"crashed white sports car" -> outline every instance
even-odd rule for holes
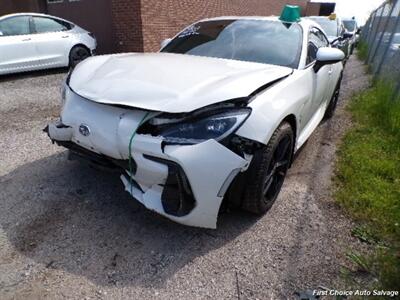
[[[52,141],[69,149],[72,157],[83,157],[95,164],[120,171],[122,181],[127,192],[149,209],[181,224],[216,229],[218,213],[223,199],[229,204],[257,214],[264,214],[275,201],[295,153],[304,143],[324,117],[331,117],[338,99],[342,70],[343,52],[331,47],[319,25],[309,20],[288,23],[273,17],[221,17],[200,21],[186,28],[166,44],[159,53],[132,53],[92,57],[79,64],[68,76],[63,92],[61,119],[48,125],[45,129]]]

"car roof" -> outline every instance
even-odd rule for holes
[[[22,13],[7,14],[7,15],[0,16],[0,20],[6,19],[11,17],[22,16],[31,16],[44,17],[51,18],[59,20],[72,24],[75,24],[70,21],[63,19],[59,17],[54,16],[46,14],[38,13],[27,12],[27,13],[22,12]]]
[[[214,21],[225,20],[260,20],[269,21],[282,22],[279,18],[278,16],[220,16],[218,17],[208,18],[200,20],[196,22]],[[302,27],[306,29],[307,29],[311,26],[318,27],[316,28],[322,29],[320,25],[314,21],[303,17],[297,22],[292,22],[298,24]]]

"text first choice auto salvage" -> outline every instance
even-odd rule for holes
[[[352,296],[380,296],[395,297],[399,296],[400,292],[398,291],[375,290],[313,290],[313,295],[318,296],[347,296],[345,297]]]

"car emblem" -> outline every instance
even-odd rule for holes
[[[84,136],[89,136],[90,134],[90,129],[87,125],[83,124],[82,123],[79,127],[79,132]]]

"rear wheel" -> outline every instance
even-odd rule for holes
[[[285,122],[276,129],[267,146],[260,149],[255,153],[247,174],[247,183],[245,188],[241,205],[243,209],[256,214],[263,214],[271,208],[279,193],[283,184],[286,174],[291,162],[293,152],[294,138],[293,130],[289,123]]]
[[[86,47],[82,46],[76,46],[72,48],[69,55],[69,65],[70,67],[74,67],[80,62],[87,58],[91,55],[89,50]]]

